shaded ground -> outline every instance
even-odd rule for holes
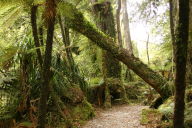
[[[120,106],[116,106],[108,110],[103,110],[99,109],[97,110],[97,114],[95,118],[94,119],[89,121],[83,128],[145,128],[147,127],[143,126],[140,124],[141,112],[143,108],[147,108],[146,106],[134,105],[124,105]]]

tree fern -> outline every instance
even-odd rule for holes
[[[17,19],[21,16],[22,12],[22,7],[14,7],[13,5],[13,7],[9,9],[2,14],[0,16],[1,22],[0,20],[0,25],[1,31],[5,30],[7,28],[12,26]]]

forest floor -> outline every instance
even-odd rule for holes
[[[87,122],[87,124],[81,128],[146,128],[146,127],[141,125],[140,122],[142,109],[147,108],[147,106],[135,105],[122,105],[120,106],[114,106],[110,109],[106,110],[100,109],[96,109],[96,117],[93,119]]]

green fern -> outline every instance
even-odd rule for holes
[[[22,7],[13,7],[9,9],[5,12],[5,13],[0,15],[1,20],[0,23],[0,28],[1,32],[7,28],[12,26],[19,17],[21,16],[22,12]]]

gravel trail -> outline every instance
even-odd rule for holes
[[[146,106],[136,105],[123,105],[121,106],[115,106],[110,109],[107,110],[97,109],[96,113],[97,113],[95,118],[87,122],[87,124],[81,128],[147,128],[144,126],[140,125],[140,121],[141,113],[142,109],[147,108]]]

